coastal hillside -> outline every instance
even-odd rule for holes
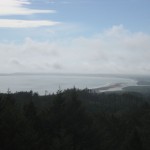
[[[62,91],[59,90],[56,94],[47,95],[43,96],[39,96],[38,93],[28,92],[20,92],[12,94],[10,92],[6,94],[0,94],[0,149],[5,150],[9,150],[13,149],[18,150],[34,149],[41,150],[85,150],[110,150],[114,149],[119,150],[148,150],[150,146],[149,142],[150,138],[150,118],[149,120],[150,112],[150,96],[146,96],[139,93],[132,92],[116,93],[94,93],[87,89],[81,90],[75,88]]]

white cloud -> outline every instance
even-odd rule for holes
[[[150,35],[141,32],[137,33],[133,33],[127,30],[122,26],[122,29],[120,31],[120,26],[115,26],[116,32],[114,32],[114,27],[111,28],[103,32],[88,38],[86,37],[81,37],[72,39],[68,39],[64,37],[63,41],[59,40],[52,42],[48,41],[42,42],[33,41],[35,40],[28,38],[21,44],[9,43],[0,43],[0,64],[1,72],[63,72],[98,73],[121,73],[132,74],[130,73],[149,74],[150,72]],[[109,31],[112,34],[108,34]],[[117,31],[117,37],[116,35]]]
[[[18,20],[12,19],[14,20],[8,19],[0,19],[0,28],[32,28],[44,26],[52,26],[57,25],[60,23],[58,22],[43,20]]]
[[[31,4],[29,1],[30,0],[0,0],[0,16],[15,15],[29,15],[39,13],[53,13],[56,11],[54,10],[44,10],[34,9],[30,9],[24,6]],[[6,19],[0,19],[0,28],[31,28],[45,26],[53,26],[59,24],[58,22],[46,20],[22,20],[12,19],[8,19],[4,18]]]
[[[123,25],[115,25],[109,29],[106,29],[105,33],[106,35],[112,37],[110,36],[114,37],[117,37],[124,36],[130,33],[129,32],[129,31],[125,29]]]
[[[30,4],[29,0],[0,0],[0,15],[4,15],[2,16],[7,15],[27,15],[39,13],[53,13],[57,11],[54,10],[44,10],[30,9],[25,7],[25,5],[29,5]]]

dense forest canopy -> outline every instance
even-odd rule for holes
[[[60,90],[55,94],[40,96],[36,93],[31,92],[20,92],[12,94],[10,92],[6,94],[0,94],[0,149],[3,150],[28,150],[32,149],[43,150],[116,150],[149,150],[150,144],[149,145],[150,137],[150,109],[149,102],[150,96],[137,93],[131,93],[127,92],[119,93],[100,93],[102,94],[92,93],[89,89],[79,90],[74,88],[63,91]]]

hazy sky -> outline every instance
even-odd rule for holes
[[[0,73],[29,72],[36,72],[81,73],[103,73],[150,74],[150,0],[0,0]]]

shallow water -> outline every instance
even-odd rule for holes
[[[0,92],[7,92],[8,90],[8,88],[11,92],[22,91],[28,91],[32,90],[35,92],[37,92],[42,95],[43,93],[44,95],[45,91],[48,91],[48,93],[56,93],[59,88],[63,90],[69,88],[73,88],[74,86],[77,88],[83,89],[86,88],[90,88],[101,87],[107,85],[107,84],[122,83],[128,86],[132,85],[136,85],[136,81],[131,79],[120,78],[116,77],[104,77],[94,76],[90,76],[62,75],[7,75],[5,76],[0,76]]]

